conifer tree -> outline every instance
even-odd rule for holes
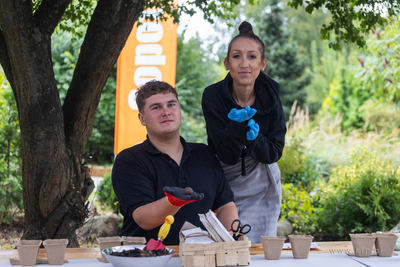
[[[269,76],[280,84],[281,90],[281,99],[286,118],[288,119],[293,102],[297,100],[299,106],[303,106],[306,100],[307,95],[305,88],[311,81],[311,75],[305,72],[308,63],[304,60],[300,60],[297,54],[298,48],[296,43],[289,43],[289,32],[283,28],[283,17],[281,13],[282,9],[278,6],[279,0],[270,0],[270,13],[266,13],[262,21],[258,26],[259,30],[259,35],[265,45],[267,61],[268,61],[267,66],[264,72]]]

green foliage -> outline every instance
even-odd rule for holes
[[[196,13],[194,6],[203,12],[204,19],[212,23],[214,22],[214,18],[218,17],[222,19],[230,19],[235,17],[234,7],[241,2],[238,0],[222,0],[218,1],[210,0],[190,0],[178,6],[174,1],[167,0],[157,1],[144,1],[143,9],[141,13],[141,18],[148,19],[152,21],[157,20],[164,21],[171,17],[174,19],[174,23],[179,23],[181,14],[187,14],[192,15]],[[73,40],[77,40],[83,38],[84,32],[77,30],[81,27],[87,27],[98,2],[98,0],[72,0],[71,4],[68,7],[63,15],[58,27],[58,30],[73,33]],[[42,3],[42,0],[31,0],[33,13],[35,13]],[[251,0],[248,2],[252,5],[255,4],[258,0]],[[148,11],[148,9],[152,9],[157,8],[161,11]]]
[[[328,175],[328,164],[320,158],[314,156],[310,150],[306,148],[304,141],[301,137],[294,137],[286,141],[285,147],[281,159],[277,162],[281,171],[282,183],[290,183],[296,186],[303,188],[308,192],[312,191],[316,183],[322,180],[324,174]]]
[[[317,114],[319,109],[320,109],[324,100],[329,94],[329,86],[338,75],[340,75],[340,69],[341,69],[348,65],[344,57],[343,53],[329,49],[326,45],[326,40],[318,50],[317,41],[313,41],[310,46],[311,56],[310,54],[311,62],[311,66],[310,73],[313,77],[312,81],[305,89],[307,93],[307,103],[306,103],[310,110],[310,114]]]
[[[68,7],[63,15],[60,23],[58,28],[58,32],[68,32],[73,34],[72,39],[73,41],[84,38],[85,31],[80,30],[87,27],[91,19],[91,17],[97,4],[98,0],[72,0],[71,4]]]
[[[398,105],[400,102],[400,62],[399,58],[400,50],[400,34],[399,30],[400,26],[400,20],[395,20],[394,17],[384,29],[372,30],[372,33],[368,36],[367,43],[367,48],[364,53],[360,53],[358,59],[360,63],[358,66],[358,72],[357,76],[361,81],[364,90],[373,94],[375,97],[384,102],[391,102]]]
[[[317,228],[316,220],[316,216],[320,209],[315,209],[313,198],[317,198],[317,195],[312,196],[306,191],[294,186],[290,183],[282,184],[282,194],[281,215],[281,219],[286,219],[292,223],[293,229],[294,234],[313,234]]]
[[[399,85],[400,67],[398,57],[399,49],[398,43],[400,36],[398,33],[399,21],[392,21],[390,25],[386,27],[386,30],[379,33],[376,31],[369,35],[367,40],[368,48],[354,58],[354,53],[347,53],[347,56],[343,51],[330,56],[328,61],[323,60],[323,65],[315,66],[314,82],[306,89],[314,99],[308,99],[308,103],[313,103],[313,101],[320,101],[317,92],[323,92],[327,82],[330,81],[329,85],[330,89],[329,93],[322,103],[322,108],[319,113],[319,117],[334,117],[338,115],[342,116],[341,127],[346,134],[353,129],[358,129],[373,130],[383,128],[381,127],[375,128],[375,125],[370,125],[370,127],[366,127],[365,123],[369,123],[370,119],[378,119],[378,116],[372,116],[366,107],[370,108],[371,105],[364,106],[367,100],[375,98],[382,102],[379,106],[382,113],[385,109],[384,107],[397,102],[399,89]],[[380,119],[388,118],[388,121],[396,121],[396,119],[385,116]],[[396,109],[395,105],[390,106]]]
[[[307,95],[304,88],[311,82],[311,76],[305,72],[308,63],[304,60],[300,60],[297,54],[298,50],[297,44],[293,43],[289,43],[289,32],[283,28],[283,20],[282,9],[278,6],[279,1],[275,0],[270,0],[269,2],[271,10],[271,14],[266,14],[262,19],[262,23],[258,26],[260,30],[259,36],[265,45],[266,51],[266,55],[268,62],[265,72],[268,75],[279,83],[281,88],[281,96],[280,96],[285,114],[287,120],[294,101],[297,100],[299,106],[303,106],[306,100]]]
[[[6,81],[3,75],[2,69],[0,67],[0,152],[0,223],[5,222],[11,222],[14,218],[16,212],[23,210],[21,175],[22,171],[21,160],[21,141],[18,114],[16,104],[10,85]]]
[[[331,13],[332,21],[327,25],[324,24],[321,29],[321,39],[326,40],[331,40],[331,33],[334,37],[334,40],[329,42],[329,47],[335,50],[340,50],[340,42],[342,41],[346,43],[355,43],[360,47],[366,47],[366,42],[364,36],[369,30],[377,25],[383,25],[387,23],[386,12],[391,16],[397,13],[398,15],[400,6],[398,5],[397,0],[382,0],[378,1],[372,0],[357,0],[341,1],[319,0],[311,0],[307,1],[299,0],[292,0],[287,4],[296,9],[298,6],[305,5],[305,11],[311,14],[316,9],[327,9]]]
[[[61,103],[63,103],[71,82],[74,70],[75,70],[77,60],[78,60],[80,46],[82,45],[82,39],[72,42],[73,35],[74,34],[62,31],[59,31],[52,34],[52,54],[53,68],[56,81],[60,96]]]
[[[182,110],[182,123],[180,129],[180,134],[186,141],[191,142],[202,143],[207,144],[206,125],[204,119],[199,118],[199,119],[189,116],[186,112]]]
[[[376,132],[382,133],[386,135],[390,135],[399,136],[400,122],[400,109],[393,104],[386,104],[380,103],[371,99],[365,102],[361,108],[362,115],[367,124],[368,128]]]
[[[115,110],[116,75],[116,68],[114,68],[109,77],[103,90],[98,108],[95,117],[93,125],[92,135],[88,141],[85,151],[90,155],[97,164],[112,163],[114,155],[114,132]],[[52,35],[52,44],[53,66],[56,81],[62,104],[65,97],[71,81],[75,69],[79,54],[79,49],[83,41],[81,38],[73,42],[74,34],[69,32],[59,31]],[[78,31],[83,31],[83,26],[75,30]]]
[[[97,196],[97,198],[101,204],[107,206],[111,209],[116,213],[118,213],[119,212],[118,199],[113,189],[112,184],[111,173],[105,173],[103,179],[100,183],[98,188],[96,192]]]
[[[62,16],[61,20],[56,30],[57,33],[63,32],[67,32],[72,33],[72,40],[75,41],[84,37],[85,31],[80,30],[83,28],[86,29],[91,19],[91,17],[97,4],[98,0],[72,0]],[[42,0],[31,0],[33,13],[35,13],[42,3]]]
[[[332,51],[332,49],[329,49],[326,41],[322,41],[320,37],[320,29],[322,25],[330,22],[331,18],[322,10],[316,10],[311,14],[307,13],[303,8],[295,9],[292,8],[287,5],[288,0],[284,0],[284,8],[286,16],[284,21],[287,23],[287,27],[290,31],[290,40],[298,44],[299,48],[299,53],[304,54],[308,59],[311,63],[313,53],[315,58],[319,64],[321,63],[320,59],[324,56],[325,51],[328,50]]]
[[[204,19],[211,23],[215,23],[213,18],[218,17],[222,19],[230,19],[236,17],[233,11],[235,6],[239,4],[241,0],[222,0],[218,1],[210,0],[193,0],[185,1],[184,4],[177,5],[173,2],[175,1],[163,0],[161,1],[145,1],[144,6],[144,10],[154,8],[161,8],[162,12],[148,12],[144,11],[142,15],[144,18],[152,20],[165,20],[169,17],[165,15],[170,14],[174,19],[175,23],[179,22],[179,18],[183,13],[192,15],[196,13],[195,9],[191,7],[196,7],[202,11]],[[249,3],[253,4],[257,2],[257,0],[250,0]]]
[[[180,132],[183,137],[188,141],[206,143],[206,136],[205,123],[201,107],[201,101],[202,93],[205,87],[215,82],[220,77],[220,72],[215,61],[211,60],[208,50],[202,47],[202,41],[198,35],[194,36],[185,43],[184,38],[185,30],[178,37],[177,59],[176,80],[177,81],[176,85],[182,110],[182,115],[183,117]]]
[[[192,117],[198,117],[202,116],[201,101],[201,96],[204,88],[214,82],[217,76],[214,70],[216,63],[210,60],[210,55],[208,51],[202,47],[202,41],[198,34],[191,38],[185,43],[184,41],[184,37],[186,30],[185,30],[180,34],[178,36],[177,57],[176,78],[177,82],[176,87],[179,94],[180,102],[183,110],[188,113]]]
[[[362,128],[364,125],[364,120],[362,116],[361,107],[364,103],[367,100],[372,96],[362,89],[359,83],[354,77],[354,72],[348,69],[342,69],[341,73],[340,82],[334,79],[330,86],[329,96],[324,100],[319,116],[325,116],[330,115],[333,117],[339,114],[343,115],[341,125],[343,132],[348,132],[355,128]]]
[[[342,238],[348,238],[349,233],[365,232],[368,233],[379,231],[388,231],[397,224],[400,218],[400,167],[396,170],[392,167],[390,163],[378,159],[372,148],[367,146],[362,148],[354,150],[347,165],[334,168],[329,183],[321,182],[320,189],[320,204],[324,208],[318,217],[318,222],[322,233]]]

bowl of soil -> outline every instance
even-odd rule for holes
[[[124,245],[122,246],[117,246],[106,248],[101,252],[114,267],[164,267],[168,262],[176,250],[166,247],[162,250],[142,250],[146,245]]]

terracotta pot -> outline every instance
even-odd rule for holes
[[[109,262],[106,258],[102,253],[103,250],[109,247],[117,246],[121,246],[121,238],[118,236],[114,236],[112,237],[101,237],[97,238],[98,243],[99,243],[101,259],[103,262],[107,263]]]
[[[360,257],[370,257],[372,252],[375,241],[375,236],[371,234],[350,234],[355,256]]]
[[[294,258],[299,259],[307,259],[309,254],[310,249],[313,238],[313,236],[309,235],[289,235],[289,239],[291,244],[292,251]]]
[[[282,250],[283,245],[286,238],[285,237],[277,236],[261,236],[264,253],[265,259],[270,260],[278,260],[280,257]]]
[[[36,265],[37,257],[39,250],[39,248],[42,242],[41,240],[19,240],[17,243],[17,247],[20,260],[20,264],[23,266],[32,266]]]
[[[396,234],[392,233],[377,233],[372,235],[376,236],[375,237],[375,245],[376,251],[378,256],[385,257],[391,257],[393,253],[398,237]]]

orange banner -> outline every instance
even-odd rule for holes
[[[122,150],[144,141],[146,137],[146,129],[141,124],[138,118],[138,111],[135,94],[138,87],[153,79],[167,82],[175,87],[176,69],[177,43],[177,24],[174,24],[172,19],[169,20],[161,22],[155,22],[145,21],[139,26],[135,25],[118,60],[117,69],[117,82],[116,103],[115,126],[114,153],[117,154]]]

